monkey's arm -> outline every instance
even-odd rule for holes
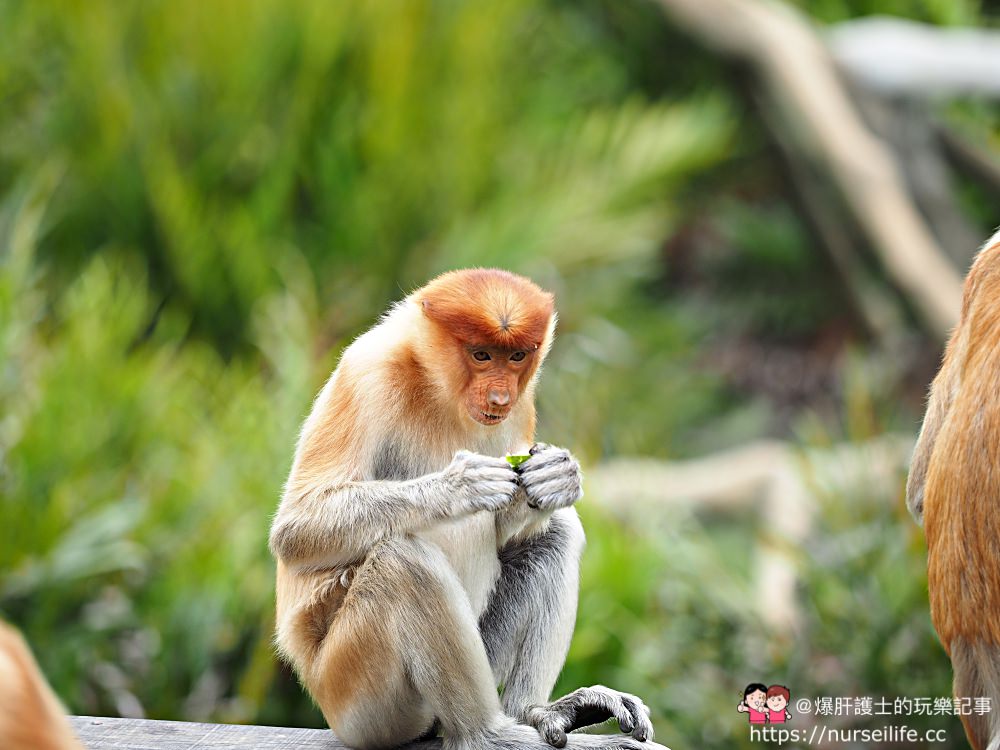
[[[530,450],[531,457],[518,468],[520,483],[514,502],[496,514],[498,547],[536,535],[544,530],[549,519],[556,509],[572,505],[582,497],[582,476],[579,464],[570,451],[538,442]]]
[[[922,524],[923,516],[924,491],[930,460],[937,437],[947,413],[946,399],[935,381],[919,436],[915,446],[907,479],[906,494],[906,504],[911,514],[917,522]]]
[[[517,476],[504,459],[460,451],[446,469],[407,481],[370,481],[317,483],[305,489],[295,489],[291,482],[271,528],[270,547],[274,555],[290,566],[305,567],[326,567],[358,562],[378,541],[421,529],[445,519],[459,517],[483,510],[496,511],[510,504],[517,488]]]
[[[938,436],[947,418],[960,384],[958,369],[960,360],[967,348],[967,326],[960,326],[947,347],[942,366],[931,386],[927,409],[911,461],[906,488],[906,500],[907,506],[916,521],[922,524],[925,486],[929,465]]]

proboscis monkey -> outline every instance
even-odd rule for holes
[[[0,747],[4,750],[84,750],[73,734],[61,705],[42,675],[29,649],[18,632],[0,621]]]
[[[914,516],[924,524],[928,548],[928,583],[932,622],[953,665],[955,696],[992,699],[989,713],[961,715],[970,742],[976,750],[1000,749],[1000,231],[979,252],[966,279],[959,323],[947,346],[940,370],[933,382],[923,425],[914,453],[907,485],[907,504]]]
[[[445,273],[397,304],[345,350],[302,428],[291,473],[271,531],[270,546],[277,559],[277,643],[339,738],[357,748],[387,748],[441,730],[445,748],[655,748],[647,708],[637,697],[601,686],[582,688],[552,703],[548,700],[571,641],[577,604],[578,565],[585,538],[574,504],[582,495],[579,463],[564,449],[534,443],[534,391],[539,369],[551,345],[556,321],[552,296],[527,279],[502,270],[474,269]],[[625,735],[567,735],[572,729],[616,718]],[[503,456],[529,452],[532,456],[515,471]]]

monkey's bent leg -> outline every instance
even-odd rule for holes
[[[361,749],[394,747],[425,733],[436,717],[442,726],[445,750],[544,750],[548,747],[533,728],[517,724],[502,713],[486,653],[464,590],[439,547],[422,540],[404,536],[378,543],[358,570],[319,648],[312,667],[303,670],[302,678],[335,733],[348,745]],[[574,748],[624,748],[628,750],[651,750],[627,738],[573,737]]]
[[[446,734],[460,736],[491,725],[501,712],[485,652],[476,631],[475,619],[460,583],[440,549],[430,543],[407,536],[378,543],[356,571],[351,585],[322,642],[310,669],[303,670],[302,678],[335,733],[349,745],[360,748],[392,747],[423,734],[438,717]]]
[[[546,530],[526,539],[510,543],[500,550],[501,573],[479,623],[483,641],[497,682],[504,685],[503,704],[509,714],[523,720],[526,706],[547,701],[564,663],[572,637],[576,614],[579,579],[579,560],[585,541],[583,529],[575,510],[566,508],[553,513]]]
[[[486,610],[480,620],[480,629],[496,681],[504,686],[503,707],[507,713],[535,727],[550,744],[561,747],[567,744],[566,732],[615,717],[623,731],[642,741],[652,738],[653,732],[646,707],[637,697],[601,686],[580,689],[550,704],[549,697],[564,663],[572,637],[576,614],[579,582],[579,560],[585,540],[581,523],[574,508],[564,508],[554,512],[544,532],[509,544],[500,551],[501,574]]]

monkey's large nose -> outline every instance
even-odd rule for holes
[[[510,402],[510,394],[508,390],[492,388],[488,390],[487,398],[488,403],[493,406],[507,406]]]

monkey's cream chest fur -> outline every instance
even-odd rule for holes
[[[417,536],[440,547],[465,588],[474,614],[478,617],[484,611],[490,594],[500,574],[500,564],[497,556],[495,520],[491,513],[480,512],[470,516],[439,524],[425,531],[417,532]]]

